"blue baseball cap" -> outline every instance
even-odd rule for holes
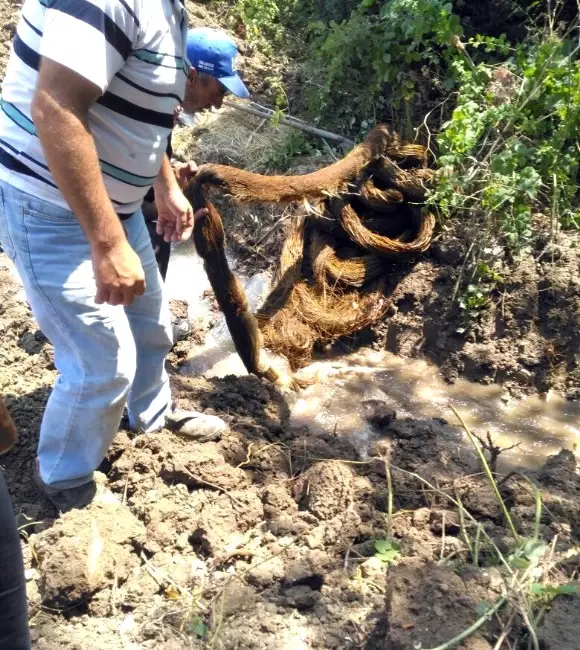
[[[238,97],[245,98],[250,97],[250,93],[236,71],[236,61],[238,54],[238,50],[234,42],[224,31],[211,28],[202,27],[190,29],[187,35],[187,57],[191,65],[197,70],[215,77],[222,83],[224,87]]]

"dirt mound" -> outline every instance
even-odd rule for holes
[[[578,613],[580,606],[580,596],[573,596],[571,597],[562,597],[558,598],[546,616],[544,621],[540,629],[540,635],[541,641],[544,645],[545,650],[575,650],[578,646],[580,635],[580,621],[578,617]]]
[[[134,551],[144,542],[145,528],[112,494],[98,495],[87,509],[72,511],[62,516],[50,528],[31,538],[39,574],[38,586],[42,602],[49,606],[66,609],[89,601],[96,593],[126,581],[131,571],[141,563]]]
[[[315,465],[303,475],[295,485],[295,495],[298,499],[302,508],[307,510],[319,519],[324,520],[330,519],[345,511],[353,505],[354,490],[354,479],[349,467],[339,462],[322,462]]]
[[[434,647],[442,645],[463,632],[472,625],[475,611],[481,603],[496,601],[500,594],[494,593],[480,576],[468,575],[463,577],[448,569],[429,563],[422,566],[403,566],[393,567],[388,574],[387,608],[388,630],[384,646],[385,650],[413,650],[418,647]],[[484,633],[476,633],[463,644],[456,646],[462,650],[491,650],[492,646],[485,638]]]

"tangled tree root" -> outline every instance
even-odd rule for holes
[[[380,320],[390,305],[385,292],[389,261],[422,253],[430,246],[435,226],[435,218],[420,209],[434,173],[427,168],[427,154],[424,146],[404,144],[383,125],[371,130],[366,140],[335,164],[303,176],[265,176],[222,165],[203,165],[186,192],[194,209],[207,208],[209,214],[195,223],[194,240],[237,349],[248,371],[280,383],[285,379],[266,362],[262,353],[263,345],[287,358],[294,371],[309,362],[316,343],[333,341]],[[283,248],[274,288],[256,316],[250,313],[243,289],[228,267],[224,249],[225,238],[221,217],[213,204],[206,197],[206,189],[217,188],[237,202],[300,202]]]

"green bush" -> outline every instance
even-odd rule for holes
[[[550,33],[516,46],[502,65],[473,64],[467,56],[453,65],[460,82],[456,108],[437,138],[439,153],[438,164],[442,170],[437,189],[430,199],[444,217],[459,214],[482,220],[490,231],[501,235],[510,249],[516,254],[534,235],[534,215],[546,215],[564,228],[580,228],[578,189],[580,114],[580,67],[578,61],[578,46],[573,40]],[[470,46],[493,48],[494,42],[477,39]],[[501,50],[506,48],[505,43],[495,43]]]
[[[240,24],[244,25],[246,38],[251,44],[255,45],[268,54],[272,54],[276,47],[284,43],[286,32],[284,25],[289,22],[294,8],[299,0],[235,0],[228,11],[230,22],[234,28]]]
[[[410,128],[412,103],[416,100],[422,87],[432,88],[437,85],[451,89],[452,80],[448,74],[449,65],[457,56],[454,40],[462,33],[458,17],[452,12],[452,4],[443,0],[390,0],[384,3],[373,0],[363,0],[347,21],[326,25],[320,21],[311,23],[309,29],[314,35],[313,48],[320,85],[311,92],[310,103],[311,111],[327,122],[351,129],[362,121],[375,119],[378,113],[396,112],[404,116],[404,127]]]
[[[443,0],[350,0],[344,4],[333,0],[241,0],[231,9],[255,39],[288,47],[299,44],[309,83],[302,85],[302,95],[308,95],[309,112],[325,126],[356,136],[383,119],[408,138],[423,121],[431,130],[429,140],[439,168],[437,185],[428,199],[443,221],[452,217],[463,221],[475,235],[455,294],[468,322],[480,312],[502,281],[504,250],[515,257],[531,242],[537,229],[580,228],[579,191],[580,78],[578,24],[567,30],[544,11],[540,30],[527,23],[528,37],[511,44],[504,36],[497,38],[481,34],[462,44],[462,26],[450,3]],[[271,159],[272,167],[286,167],[291,156],[305,151],[305,141],[293,136]],[[276,105],[283,107],[283,90],[280,86]],[[338,22],[326,19],[332,15],[348,17]],[[513,0],[496,0],[510,4]]]
[[[287,171],[291,165],[294,159],[300,156],[308,156],[316,154],[316,150],[312,144],[300,131],[291,129],[287,134],[281,144],[267,151],[261,165],[263,169],[271,173],[282,173]]]

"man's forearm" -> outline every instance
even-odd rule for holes
[[[32,108],[32,115],[49,167],[58,186],[68,204],[77,217],[92,247],[110,248],[125,240],[125,235],[120,221],[108,196],[103,179],[93,138],[89,130],[86,119],[58,103],[55,99],[45,92],[39,92],[35,98]]]
[[[160,170],[154,185],[154,189],[156,194],[166,193],[172,190],[180,189],[174,172],[167,154],[166,152],[163,157]]]

